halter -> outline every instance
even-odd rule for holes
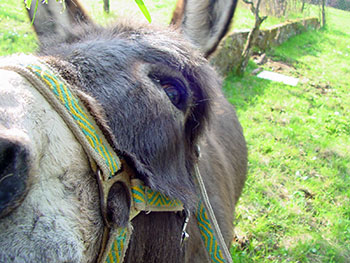
[[[104,221],[104,228],[100,251],[97,263],[122,263],[129,243],[132,230],[131,221],[142,211],[152,211],[175,212],[184,210],[183,204],[177,200],[173,200],[161,193],[153,190],[146,186],[143,181],[137,179],[127,162],[120,158],[107,141],[94,119],[86,108],[79,101],[69,84],[63,79],[46,63],[34,57],[30,57],[30,63],[1,66],[1,68],[15,71],[27,79],[45,98],[60,115],[82,146],[88,157],[92,169],[95,173],[99,188],[101,213]],[[205,246],[212,262],[217,263],[232,263],[232,259],[226,246],[208,198],[204,184],[199,172],[198,164],[195,164],[195,178],[199,187],[201,195],[196,214],[199,229]],[[110,189],[117,181],[125,186],[129,194],[130,204],[129,222],[126,228],[118,228],[109,221],[107,215],[107,200]],[[185,211],[186,216],[183,228],[182,241],[187,238],[186,228],[190,214]]]

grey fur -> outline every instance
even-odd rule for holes
[[[223,96],[220,78],[198,51],[180,35],[170,29],[159,29],[146,25],[132,25],[132,23],[120,23],[113,27],[104,29],[89,22],[54,38],[46,36],[39,39],[44,40],[39,54],[43,59],[59,72],[62,77],[77,88],[87,107],[91,108],[99,124],[105,130],[109,140],[135,170],[137,175],[150,187],[167,195],[181,200],[192,215],[189,227],[190,238],[184,247],[180,246],[181,229],[184,217],[177,213],[143,213],[133,220],[134,231],[125,262],[204,262],[208,260],[194,217],[198,195],[193,178],[194,164],[197,160],[195,150],[197,143],[201,146],[202,157],[199,161],[200,169],[207,188],[210,200],[228,246],[233,238],[234,210],[245,181],[247,161],[247,152],[242,130],[234,109]],[[187,97],[183,108],[179,109],[173,105],[164,91],[162,82],[173,81],[181,84]],[[125,215],[128,211],[124,191],[116,187],[115,199],[124,203],[119,206],[116,202],[108,207],[117,215],[124,212],[124,217],[113,217],[115,222],[125,225]],[[100,238],[96,238],[94,248],[100,242]]]
[[[205,57],[209,57],[215,50],[220,41],[228,31],[237,3],[237,0],[204,0],[200,1],[194,0],[178,0],[174,14],[171,23],[180,28],[184,36],[187,38],[201,50]]]
[[[168,30],[156,31],[152,28],[120,25],[110,29],[86,28],[75,36],[76,42],[54,47],[49,44],[42,49],[41,54],[57,57],[71,64],[76,69],[78,82],[75,86],[80,86],[84,92],[95,98],[104,109],[108,123],[117,142],[116,148],[131,158],[139,175],[151,188],[162,192],[173,198],[178,198],[194,213],[197,196],[195,187],[192,179],[193,165],[196,159],[194,147],[198,142],[201,146],[203,157],[200,161],[200,167],[227,244],[232,240],[233,230],[233,211],[244,183],[246,170],[246,149],[242,130],[233,108],[222,95],[220,79],[207,62],[174,32]],[[152,213],[148,215],[141,215],[135,218],[133,223],[135,228],[128,256],[129,262],[183,262],[180,257],[173,255],[181,255],[179,243],[183,218],[175,214],[164,215],[163,219]],[[191,95],[185,113],[179,111],[171,104],[160,86],[151,79],[154,74],[159,78],[177,78],[182,80]],[[206,253],[201,245],[197,254],[193,254],[201,240],[198,236],[197,228],[192,218],[190,229],[191,237],[197,237],[189,240],[186,254],[189,262],[205,262]],[[163,253],[157,252],[161,246]],[[160,231],[168,228],[168,232]]]

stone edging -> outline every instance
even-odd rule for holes
[[[254,45],[263,51],[272,46],[280,45],[291,37],[299,34],[308,30],[314,30],[319,28],[320,24],[317,18],[313,17],[305,18],[305,19],[289,21],[260,31],[259,37]],[[226,36],[221,42],[216,52],[210,57],[210,61],[214,66],[223,76],[227,75],[230,71],[236,67],[247,39],[250,29],[246,29],[244,30],[236,31],[233,33]]]

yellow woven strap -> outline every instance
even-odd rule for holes
[[[55,109],[63,118],[85,150],[90,158],[96,162],[98,166],[103,172],[105,179],[111,178],[121,167],[119,158],[112,149],[102,133],[89,113],[72,92],[67,84],[63,79],[58,77],[49,67],[42,63],[43,64],[34,64],[25,66],[29,69],[39,78],[46,83],[48,88],[41,89],[39,90]],[[70,117],[66,116],[68,112]]]
[[[213,263],[233,263],[228,247],[227,247],[214,213],[202,178],[199,169],[198,164],[195,164],[195,177],[197,181],[200,191],[201,198],[199,203],[198,208],[196,213],[198,226],[203,240],[208,253]]]
[[[24,77],[38,90],[65,122],[86,152],[94,171],[97,167],[102,170],[102,180],[112,182],[116,173],[121,167],[121,161],[107,141],[87,109],[81,104],[69,85],[45,63],[34,57],[24,57],[30,61],[25,64],[20,64],[16,63],[0,67],[6,69],[15,71]],[[130,221],[141,211],[183,211],[183,204],[177,200],[173,200],[164,195],[145,186],[143,182],[137,179],[132,179],[130,192],[132,196],[131,203]],[[132,228],[129,222],[128,227],[115,229],[113,228],[108,229],[108,237],[106,243],[106,249],[101,256],[101,262],[114,263],[118,263],[122,262],[129,242]]]
[[[42,95],[62,118],[65,122],[84,149],[93,165],[94,161],[103,172],[104,179],[107,180],[112,177],[120,169],[121,165],[120,160],[104,137],[94,120],[90,115],[88,110],[81,104],[76,96],[72,91],[69,85],[61,78],[45,63],[34,57],[29,57],[31,62],[23,65],[18,64],[2,66],[2,68],[13,70],[27,79]],[[28,57],[23,58],[28,60]]]
[[[181,202],[176,200],[173,200],[162,194],[158,192],[152,190],[144,185],[142,181],[138,179],[131,179],[131,190],[132,206],[130,210],[130,221],[141,211],[150,211],[154,212],[165,211],[163,212],[181,211],[183,210],[183,206]],[[115,229],[111,229],[106,246],[106,250],[102,256],[102,262],[109,263],[122,263],[127,249],[130,238],[131,232],[131,227],[130,222],[127,228],[123,228]]]
[[[109,234],[108,243],[106,247],[107,248],[104,252],[104,255],[102,255],[102,261],[100,262],[111,263],[119,263],[123,262],[130,239],[132,231],[132,226],[131,228],[130,222],[127,227],[124,228],[112,229]]]
[[[203,242],[210,258],[213,263],[224,263],[226,262],[223,256],[222,250],[217,240],[211,223],[208,217],[208,215],[202,201],[200,201],[196,212],[197,222]]]
[[[162,211],[166,212],[177,211],[183,211],[183,204],[178,200],[174,200],[159,192],[151,190],[149,187],[145,186],[141,180],[137,179],[131,179],[131,188],[133,203],[136,209],[140,211]]]

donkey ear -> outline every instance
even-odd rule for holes
[[[81,5],[77,0],[65,0],[65,5],[62,4],[61,1],[52,0],[48,0],[47,3],[41,3],[44,1],[36,0],[32,0],[31,3],[30,9],[27,10],[29,17],[32,22],[34,17],[33,27],[41,43],[44,39],[48,37],[53,37],[57,38],[62,39],[66,38],[70,28],[79,23],[92,23],[92,21],[89,17],[86,12]]]
[[[185,36],[186,37],[201,50],[205,57],[207,57],[213,52],[214,52],[221,39],[224,37],[228,30],[237,4],[237,0],[178,0],[171,23],[180,29]]]

